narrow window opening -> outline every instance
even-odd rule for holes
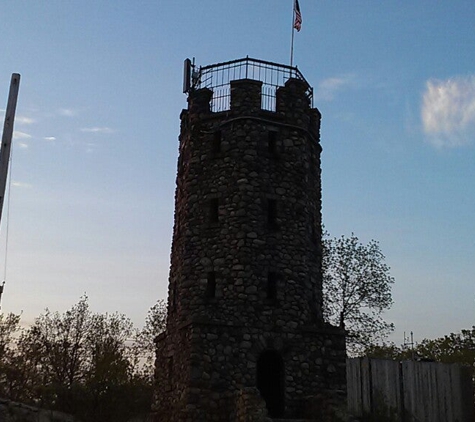
[[[316,174],[316,170],[317,170],[316,166],[316,162],[315,157],[313,150],[311,151],[310,168],[311,174]]]
[[[169,388],[172,389],[173,387],[173,356],[169,356],[171,357],[168,357],[167,366],[168,384]]]
[[[273,229],[277,229],[277,201],[273,199],[269,199],[267,203],[267,221],[269,228]]]
[[[268,272],[267,283],[267,299],[274,300],[277,298],[277,273],[273,272]]]
[[[277,152],[277,145],[276,138],[277,132],[275,131],[269,131],[268,134],[268,152],[273,155],[275,155]]]
[[[218,222],[219,216],[219,200],[218,198],[214,198],[209,201],[209,222],[214,223]]]
[[[317,241],[317,233],[315,223],[315,218],[314,214],[311,214],[310,226],[311,232],[311,239],[313,243],[316,243]]]
[[[177,299],[176,301],[177,291],[176,282],[174,282],[172,290],[172,310],[173,312],[176,311],[176,305]]]
[[[222,132],[220,131],[216,131],[214,134],[212,144],[212,153],[215,155],[220,153],[221,151]]]
[[[207,276],[206,297],[211,299],[216,297],[216,274],[213,270],[213,272],[209,272]]]

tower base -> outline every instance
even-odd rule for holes
[[[265,421],[266,417],[285,419],[306,419],[326,421],[331,407],[343,405],[346,397],[346,358],[344,334],[341,330],[328,325],[320,327],[307,327],[291,332],[277,330],[264,330],[229,324],[224,326],[197,322],[184,325],[172,333],[164,333],[157,338],[156,382],[154,408],[155,422],[244,422]]]

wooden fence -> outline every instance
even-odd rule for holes
[[[367,415],[371,415],[381,421],[402,422],[475,422],[474,407],[473,371],[470,367],[454,364],[444,364],[440,363],[407,361],[399,362],[389,360],[362,358],[347,359],[348,408],[351,414],[360,417]]]

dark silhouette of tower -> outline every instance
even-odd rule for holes
[[[167,328],[157,339],[155,409],[157,422],[260,421],[267,414],[274,418],[318,418],[321,406],[345,397],[345,343],[343,331],[324,323],[322,311],[321,240],[320,113],[312,104],[312,89],[297,68],[247,58],[195,69],[187,62],[185,86],[188,96],[188,109],[182,111],[175,208],[175,218],[169,282]]]

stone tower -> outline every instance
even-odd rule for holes
[[[345,339],[342,331],[323,322],[322,309],[321,244],[320,112],[312,106],[312,89],[296,68],[247,58],[204,67],[194,72],[193,83],[188,91],[188,109],[182,111],[175,207],[175,217],[169,283],[167,328],[157,339],[155,410],[156,422],[225,422],[264,421],[266,416],[283,419],[307,418],[318,421],[327,405],[345,397]]]

